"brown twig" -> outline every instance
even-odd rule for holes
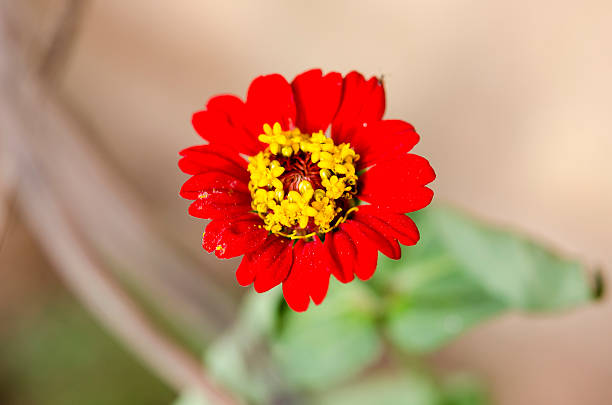
[[[210,337],[227,327],[235,311],[235,302],[220,289],[211,277],[200,269],[201,265],[173,248],[171,243],[163,237],[164,231],[152,223],[149,207],[136,197],[129,185],[123,183],[119,175],[110,170],[107,164],[85,140],[89,138],[73,115],[68,112],[60,101],[28,70],[17,64],[20,58],[12,55],[19,53],[17,48],[3,59],[4,65],[14,65],[9,70],[14,77],[7,78],[7,102],[18,108],[21,115],[31,127],[23,136],[29,139],[30,150],[62,204],[70,207],[70,215],[83,234],[104,256],[113,267],[121,270],[131,283],[149,291],[166,310],[174,309],[174,316],[177,320],[188,324]],[[28,84],[16,89],[16,83]],[[10,44],[5,45],[3,49],[11,50]]]
[[[138,260],[129,260],[130,255],[140,257],[152,249],[159,250],[158,255],[167,259],[161,265],[173,262],[173,255],[153,238],[147,236],[147,227],[141,220],[141,215],[133,214],[113,186],[105,182],[104,170],[86,159],[91,155],[86,152],[80,158],[72,155],[81,145],[75,139],[78,132],[75,125],[53,97],[45,91],[38,79],[22,65],[17,44],[12,40],[5,16],[0,15],[0,48],[4,50],[0,58],[0,134],[3,150],[15,160],[20,178],[17,203],[22,216],[66,283],[92,313],[159,375],[178,390],[196,388],[215,404],[237,404],[237,399],[214,383],[197,360],[155,328],[102,263],[91,242],[104,242],[108,254],[127,267],[138,264]],[[105,238],[97,239],[84,232],[83,219],[93,209],[93,217],[103,217],[97,223],[104,232]],[[85,209],[79,213],[76,202],[62,197],[60,183],[72,182],[72,197],[78,197],[73,188],[91,198],[84,201]],[[128,251],[134,243],[133,237],[138,241],[135,251]],[[94,193],[88,193],[86,185],[93,185]],[[119,212],[109,211],[108,204]],[[46,136],[40,137],[42,127]],[[95,191],[105,193],[101,197]]]
[[[119,284],[99,265],[98,261],[87,252],[91,250],[87,247],[68,221],[65,213],[61,208],[46,184],[40,180],[43,176],[32,166],[32,162],[24,163],[28,157],[22,156],[19,170],[27,181],[23,181],[18,190],[19,203],[21,214],[34,232],[36,238],[54,264],[56,269],[71,289],[89,309],[135,353],[143,359],[167,381],[177,389],[198,388],[216,404],[233,404],[238,402],[233,397],[218,387],[204,372],[200,364],[178,346],[164,337],[165,336],[153,327],[131,299],[122,290]]]
[[[11,227],[16,209],[16,191],[17,177],[13,159],[8,155],[6,145],[0,146],[0,255],[2,251]]]
[[[45,51],[39,66],[39,76],[49,81],[55,81],[63,69],[70,53],[84,13],[89,3],[87,0],[66,0],[60,16],[56,24],[52,39]]]

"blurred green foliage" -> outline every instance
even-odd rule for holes
[[[321,395],[312,402],[317,405],[398,405],[485,405],[489,403],[488,397],[482,386],[473,379],[462,375],[453,378],[442,384],[437,382],[430,376],[413,372],[382,372],[367,377],[355,383],[343,386],[338,389],[327,392]]]
[[[506,311],[541,312],[569,309],[588,302],[596,296],[580,265],[512,232],[491,227],[451,209],[432,207],[413,216],[423,236],[417,246],[403,248],[402,260],[394,261],[381,256],[375,277],[366,282],[355,281],[345,286],[332,279],[327,299],[320,306],[312,306],[306,313],[296,313],[288,309],[278,288],[264,294],[248,294],[243,304],[243,309],[233,329],[208,347],[203,360],[215,378],[251,404],[277,403],[333,405],[354,404],[485,405],[489,403],[485,389],[474,379],[463,376],[437,377],[426,371],[420,357],[439,348],[470,328]],[[101,329],[75,301],[60,294],[41,310],[22,319],[0,338],[0,404],[5,405],[109,405],[168,404],[175,395]],[[186,346],[196,348],[203,343],[193,341],[194,332],[175,325],[168,319],[154,316],[157,322]],[[209,405],[196,392],[185,392],[175,405]],[[145,305],[155,316],[158,309]]]
[[[149,405],[170,403],[175,395],[172,391],[140,364],[101,328],[78,303],[62,295],[49,301],[41,311],[21,319],[18,326],[0,336],[0,404],[5,405]]]
[[[403,247],[403,258],[399,262],[382,258],[374,283],[389,305],[384,312],[386,330],[393,343],[404,350],[415,353],[429,352],[436,349],[467,329],[503,311],[516,310],[535,312],[566,309],[588,302],[592,297],[591,287],[583,270],[578,263],[561,258],[547,249],[511,232],[491,227],[451,209],[434,207],[414,216],[422,232],[422,239],[416,247]]]
[[[402,260],[394,261],[381,256],[375,276],[367,282],[356,281],[344,286],[332,279],[327,299],[319,306],[313,306],[304,313],[296,313],[287,309],[279,291],[249,295],[244,304],[243,314],[233,330],[208,351],[206,362],[220,381],[235,389],[252,403],[273,403],[288,392],[300,403],[329,404],[356,404],[483,405],[489,402],[482,387],[471,379],[451,377],[443,380],[424,372],[419,357],[435,350],[475,325],[509,310],[536,312],[567,309],[589,302],[595,295],[580,264],[560,257],[544,247],[506,230],[497,229],[449,208],[431,207],[413,216],[423,236],[417,246],[403,248]],[[263,368],[261,362],[248,362],[254,346],[260,354],[267,351],[272,361]],[[192,394],[184,405],[205,404]]]
[[[376,298],[370,290],[357,282],[353,287],[342,291],[330,291],[327,304],[311,308],[300,316],[293,316],[287,312],[284,325],[274,340],[273,353],[286,378],[300,387],[315,390],[325,389],[360,372],[364,364],[368,364],[379,358],[382,352],[382,344],[376,323],[377,315]],[[344,286],[335,283],[331,285],[331,290],[342,290]]]
[[[586,281],[586,275],[578,262],[561,257],[554,252],[533,242],[506,230],[495,229],[450,209],[435,208],[426,212],[425,221],[429,220],[431,225],[427,228],[430,235],[440,238],[443,251],[448,253],[461,267],[462,271],[471,277],[490,293],[510,307],[528,311],[543,311],[570,308],[588,301],[592,298],[592,286]]]
[[[372,376],[356,384],[352,384],[330,392],[317,399],[315,403],[319,405],[394,405],[398,404],[407,405],[441,405],[441,394],[431,380],[422,376],[406,373],[387,373]]]

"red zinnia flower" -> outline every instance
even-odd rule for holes
[[[306,311],[311,299],[319,305],[326,295],[331,274],[344,283],[352,281],[355,275],[362,280],[368,280],[375,272],[378,251],[396,260],[402,253],[398,244],[413,245],[419,240],[418,230],[406,213],[421,209],[430,203],[434,194],[426,185],[435,179],[435,173],[425,158],[408,153],[420,138],[409,123],[399,120],[381,120],[386,106],[383,82],[374,76],[367,81],[360,73],[352,72],[344,77],[334,72],[323,75],[319,69],[301,73],[290,84],[279,74],[258,77],[251,83],[245,102],[232,95],[216,96],[209,100],[205,110],[194,113],[192,121],[195,131],[210,143],[182,150],[179,165],[182,171],[193,176],[182,187],[180,196],[193,201],[188,212],[195,217],[211,219],[203,236],[203,247],[221,259],[245,255],[235,275],[242,286],[253,284],[256,292],[264,292],[282,283],[284,296],[289,306],[296,311]]]

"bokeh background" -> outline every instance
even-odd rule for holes
[[[481,217],[521,231],[609,275],[612,264],[612,136],[610,122],[612,107],[612,5],[606,1],[281,1],[117,1],[3,0],[0,53],[3,69],[1,132],[2,162],[0,274],[0,404],[94,403],[169,404],[177,387],[153,371],[138,349],[134,351],[85,309],[108,318],[110,313],[79,297],[93,280],[70,281],[70,274],[62,272],[61,231],[55,232],[53,205],[38,185],[18,195],[21,171],[9,165],[19,147],[40,160],[40,177],[87,248],[93,250],[98,260],[114,268],[114,274],[164,330],[192,354],[230,325],[243,290],[233,284],[235,261],[220,261],[200,250],[202,222],[188,216],[177,191],[186,177],[177,169],[178,151],[200,141],[190,125],[190,114],[201,107],[211,95],[228,92],[243,96],[253,77],[276,71],[290,78],[311,67],[383,76],[387,92],[387,117],[407,119],[423,137],[416,150],[431,161],[439,176],[433,186],[438,200],[455,204]],[[474,329],[429,359],[441,371],[467,370],[483,376],[497,404],[608,405],[612,400],[612,304],[606,300],[595,306],[553,316],[506,315]],[[168,318],[195,332],[187,337],[169,326]],[[33,135],[22,141],[18,123],[25,121]],[[78,403],[78,399],[96,392],[95,401]]]

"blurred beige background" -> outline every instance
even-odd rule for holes
[[[612,3],[605,1],[562,2],[558,1],[280,1],[191,1],[97,0],[89,3],[61,83],[61,92],[72,107],[86,118],[96,144],[158,216],[172,226],[178,238],[198,250],[202,223],[186,216],[187,203],[178,197],[178,190],[185,178],[177,169],[177,151],[200,141],[190,125],[190,114],[201,107],[211,95],[228,92],[243,96],[252,77],[277,71],[289,79],[312,66],[346,73],[354,68],[367,75],[384,75],[387,92],[387,117],[406,119],[415,126],[423,138],[416,151],[430,159],[439,176],[434,185],[437,199],[455,203],[480,216],[528,233],[612,276],[612,134],[609,126],[612,110]],[[612,304],[607,300],[593,307],[544,319],[518,315],[505,316],[471,332],[432,358],[441,369],[479,371],[491,384],[498,404],[606,405],[612,403]],[[231,282],[233,264],[204,258]]]

